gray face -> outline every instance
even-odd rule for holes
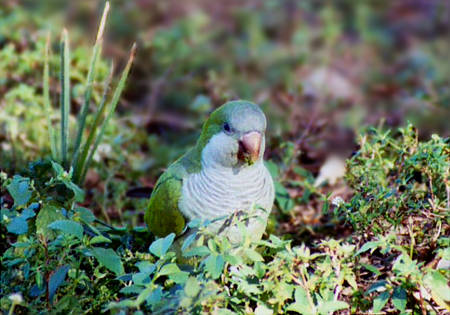
[[[227,134],[239,137],[248,132],[253,131],[257,131],[264,135],[266,127],[267,122],[264,114],[260,108],[256,105],[250,103],[235,108],[229,113],[227,121],[224,125],[224,130]]]

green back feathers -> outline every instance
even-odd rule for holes
[[[185,220],[178,207],[178,202],[181,196],[182,178],[183,171],[179,172],[181,166],[177,165],[172,165],[158,180],[152,193],[147,210],[144,217],[146,223],[153,234],[159,237],[163,237],[173,232],[173,233],[180,234],[183,230],[185,226]]]

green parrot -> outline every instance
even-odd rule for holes
[[[260,239],[265,230],[268,216],[274,202],[274,186],[272,178],[263,161],[265,146],[266,117],[258,105],[247,101],[229,101],[213,112],[203,126],[201,134],[195,146],[168,167],[158,180],[153,191],[144,217],[150,231],[158,237],[163,237],[171,233],[182,234],[187,223],[192,219],[211,220],[233,214],[237,211],[260,211],[247,222],[247,230],[252,239]],[[216,220],[207,227],[214,232],[227,233],[231,241],[239,241],[240,235],[236,226],[224,229],[224,220]]]

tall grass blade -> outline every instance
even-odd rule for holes
[[[86,160],[89,150],[95,138],[96,133],[99,126],[104,115],[106,107],[106,103],[108,94],[110,87],[114,70],[113,63],[111,63],[110,71],[107,79],[104,84],[103,95],[99,107],[97,111],[91,128],[89,134],[88,138],[82,147],[82,151],[77,160],[77,163],[74,168],[74,173],[73,178],[74,182],[78,184],[84,168],[84,164]]]
[[[70,100],[70,71],[69,73],[70,63],[68,33],[66,29],[64,29],[62,34],[61,45],[60,43],[61,51],[61,71],[60,75],[61,85],[61,153],[62,163],[65,168],[67,165],[67,154],[69,142],[69,122]]]
[[[43,81],[44,104],[46,113],[48,127],[50,144],[51,146],[51,155],[53,160],[57,160],[57,152],[56,135],[51,120],[51,108],[52,108],[50,99],[49,76],[49,61],[50,39],[50,31],[47,36],[45,48],[45,53]]]
[[[122,73],[118,84],[115,90],[111,101],[109,106],[109,110],[107,115],[103,122],[100,130],[97,136],[93,147],[90,152],[82,174],[81,181],[79,182],[83,183],[88,169],[92,161],[93,156],[100,143],[107,125],[113,114],[120,98],[122,92],[132,64],[135,57],[136,49],[136,44],[133,44],[129,58],[125,68]]]
[[[84,129],[85,129],[85,123],[89,108],[93,86],[93,84],[96,74],[96,66],[99,55],[101,54],[102,40],[104,30],[107,16],[109,9],[109,2],[106,2],[102,17],[100,23],[95,44],[94,43],[93,51],[88,72],[87,78],[87,82],[85,90],[84,100],[78,119],[78,129],[76,139],[74,145],[74,153],[72,162],[72,166],[75,167],[78,163],[78,157]]]

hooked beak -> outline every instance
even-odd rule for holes
[[[252,131],[245,134],[240,138],[239,143],[238,159],[244,162],[248,162],[250,164],[254,163],[259,157],[262,138],[261,133],[256,131]]]

